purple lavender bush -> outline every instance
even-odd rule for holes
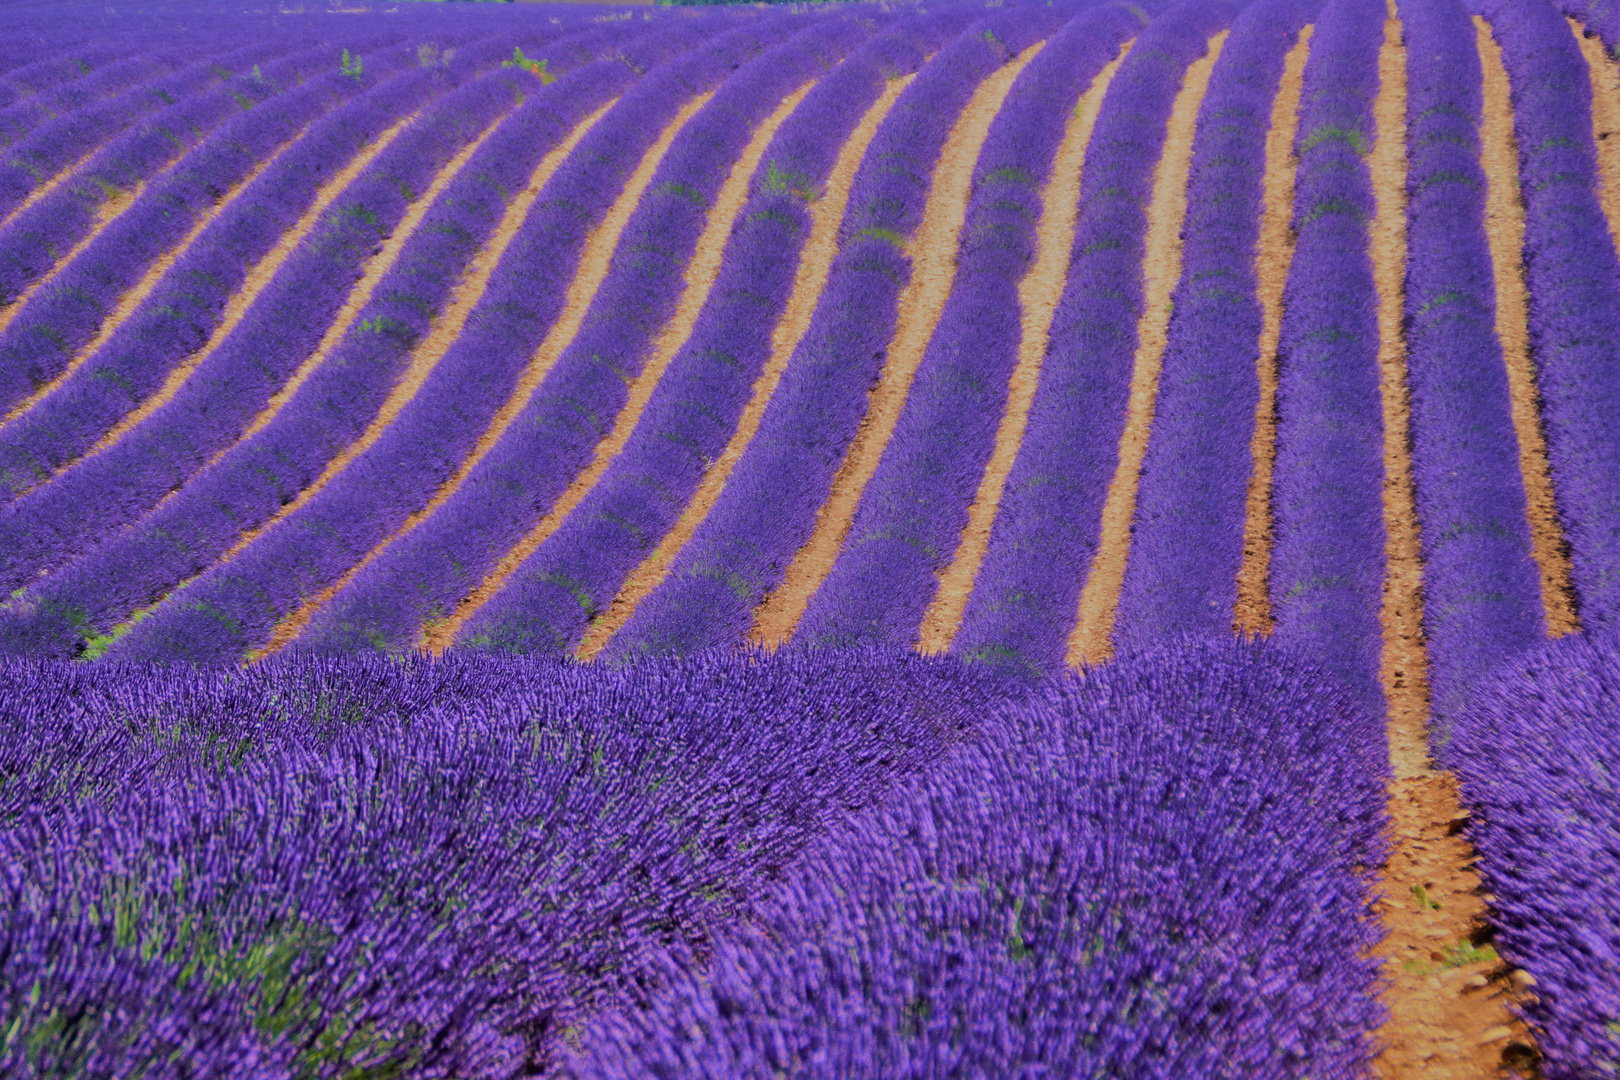
[[[1119,437],[1125,420],[1141,304],[1141,262],[1146,230],[1146,211],[1172,105],[1188,66],[1206,53],[1208,38],[1229,24],[1234,11],[1223,3],[1185,3],[1156,18],[1141,35],[1110,85],[1088,147],[1073,248],[1065,291],[1054,316],[1047,353],[1022,444],[1006,484],[982,567],[951,653],[1035,674],[1063,669],[1066,639],[1077,617],[1079,595],[1099,537],[1101,508],[1117,462]]]
[[[1439,758],[1459,775],[1462,799],[1472,813],[1467,833],[1482,857],[1479,866],[1491,903],[1496,946],[1506,960],[1536,980],[1526,1015],[1534,1029],[1546,1080],[1602,1080],[1620,1073],[1620,783],[1620,651],[1615,638],[1571,635],[1514,658],[1475,686],[1469,700],[1437,734]]]
[[[696,950],[741,913],[817,833],[870,803],[894,780],[933,761],[979,720],[998,688],[953,663],[887,653],[778,659],[754,653],[619,670],[489,658],[401,661],[383,658],[302,659],[240,671],[13,664],[0,668],[0,707],[12,718],[0,738],[0,877],[10,901],[0,912],[0,1033],[0,1061],[88,1062],[47,1075],[112,1075],[166,1041],[180,1067],[157,1075],[224,1076],[240,1059],[275,1076],[497,1077],[539,1073],[592,1010],[639,1000],[653,958],[672,946]],[[32,986],[47,985],[61,996],[41,1007]]]
[[[1530,339],[1557,507],[1570,549],[1578,615],[1586,629],[1600,633],[1620,627],[1620,471],[1613,466],[1620,457],[1620,268],[1598,197],[1587,67],[1568,25],[1551,5],[1508,1],[1482,5],[1502,52],[1511,85],[1526,229],[1524,258],[1529,295]]]
[[[1455,0],[1425,0],[1402,12],[1408,50],[1408,246],[1406,292],[1406,344],[1411,399],[1412,461],[1423,552],[1424,621],[1433,709],[1442,716],[1466,704],[1468,684],[1510,655],[1542,641],[1546,633],[1538,570],[1534,562],[1502,348],[1494,332],[1495,301],[1492,264],[1485,229],[1486,178],[1479,161],[1478,125],[1482,107],[1481,74],[1473,23]]]
[[[1230,633],[1243,554],[1247,491],[1254,464],[1249,449],[1259,388],[1256,361],[1262,316],[1256,293],[1255,256],[1263,207],[1266,138],[1285,59],[1308,16],[1295,0],[1272,0],[1250,6],[1235,20],[1201,105],[1187,188],[1181,276],[1175,290],[1149,440],[1140,475],[1128,557],[1116,617],[1116,641],[1141,648],[1171,633]]]
[[[944,760],[814,843],[760,902],[750,924],[722,934],[701,959],[673,950],[647,1003],[606,1013],[586,1025],[564,1074],[575,1077],[906,1076],[1357,1077],[1366,1075],[1380,1018],[1370,867],[1381,860],[1385,767],[1382,721],[1308,663],[1265,646],[1226,642],[1150,651],[1053,684],[1026,704],[1002,710]]]
[[[1041,190],[1080,94],[1142,24],[1131,11],[1113,6],[1071,20],[1021,73],[995,119],[974,168],[974,182],[956,255],[956,276],[893,433],[858,508],[836,564],[811,601],[794,638],[806,645],[850,645],[880,642],[902,648],[913,646],[942,572],[954,556],[1004,411],[1022,337],[1018,285],[1033,261],[1042,206]]]

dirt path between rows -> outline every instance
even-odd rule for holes
[[[472,309],[477,305],[538,196],[578,144],[616,101],[616,97],[577,124],[565,139],[544,156],[532,172],[524,189],[508,204],[486,244],[469,265],[465,279],[459,283],[445,331],[458,337]],[[333,583],[313,596],[277,626],[270,642],[251,658],[258,659],[276,652],[301,634],[311,618],[364,567],[443,504],[504,431],[527,395],[520,384],[468,458],[427,504]],[[365,308],[377,283],[386,274],[440,192],[454,174],[442,172],[426,196],[413,205],[409,218],[368,265],[365,274],[317,349],[242,437],[243,441],[265,425],[339,341],[353,319]],[[444,340],[440,355],[453,343],[453,337]],[[433,328],[436,335],[444,319]]]
[[[773,334],[772,353],[757,380],[731,440],[705,474],[699,488],[671,532],[633,572],[607,611],[588,629],[576,652],[580,659],[591,660],[629,620],[638,604],[662,583],[680,553],[718,501],[733,470],[752,439],[793,354],[807,332],[838,250],[838,230],[844,217],[854,176],[877,130],[901,92],[915,80],[915,73],[890,80],[842,147],[820,197],[810,207],[812,230],[800,255],[793,288]]]
[[[1066,284],[1073,244],[1085,154],[1107,89],[1134,42],[1125,42],[1117,56],[1101,70],[1070,112],[1063,142],[1055,156],[1043,197],[1034,262],[1019,283],[1021,334],[1017,364],[1009,382],[1009,395],[992,450],[953,557],[939,576],[937,592],[921,624],[917,649],[925,653],[947,652],[955,638],[988,547],[990,535],[1007,480],[1022,443],[1048,345],[1051,324]]]
[[[1233,629],[1243,635],[1269,635],[1274,627],[1269,594],[1269,570],[1273,540],[1272,485],[1276,453],[1278,352],[1285,286],[1294,255],[1295,241],[1292,225],[1298,159],[1295,154],[1304,71],[1314,26],[1306,25],[1288,54],[1273,105],[1267,137],[1263,181],[1264,203],[1256,253],[1257,298],[1263,315],[1256,360],[1259,393],[1250,450],[1253,469],[1246,499],[1243,561],[1238,574]]]
[[[899,297],[896,322],[879,379],[869,393],[867,410],[835,475],[829,495],[820,508],[810,540],[794,555],[779,586],[758,606],[750,638],[773,649],[790,638],[810,601],[837,559],[867,483],[871,480],[903,409],[911,385],[954,282],[958,242],[972,188],[973,171],[991,125],[1019,73],[1038,54],[1044,43],[1037,43],[981,81],[954,124],[935,166],[921,223],[905,247],[912,261],[912,276]]]
[[[736,219],[747,202],[753,176],[776,133],[816,83],[810,81],[786,97],[757,128],[733,166],[709,210],[704,227],[685,269],[683,290],[673,315],[660,331],[651,356],[630,385],[626,401],[607,436],[598,443],[591,465],[580,473],[542,519],[504,557],[447,620],[427,628],[429,646],[436,654],[450,645],[466,620],[503,588],[512,574],[555,532],[606,473],[613,460],[628,442],[666,369],[691,334],[718,274]]]
[[[1387,569],[1381,615],[1383,630],[1382,678],[1389,710],[1389,750],[1394,773],[1389,792],[1391,854],[1382,871],[1377,909],[1387,935],[1375,952],[1383,961],[1388,1019],[1375,1035],[1381,1049],[1373,1070],[1383,1080],[1480,1078],[1504,1075],[1504,1061],[1517,1061],[1530,1053],[1527,1029],[1509,1010],[1509,970],[1476,947],[1487,941],[1486,910],[1472,848],[1461,831],[1464,820],[1454,775],[1433,770],[1428,751],[1428,693],[1422,619],[1422,560],[1410,459],[1410,406],[1403,330],[1406,251],[1406,56],[1392,6],[1379,59],[1380,87],[1375,106],[1377,140],[1368,162],[1378,210],[1368,238],[1379,298],[1379,368],[1384,427],[1386,557]]]
[[[213,205],[201,213],[184,237],[153,262],[137,283],[120,295],[113,308],[87,343],[77,351],[62,371],[0,417],[0,425],[9,423],[30,410],[59,387],[108,341],[113,333],[137,311],[175,264],[187,252],[203,231],[223,214],[256,180],[303,136],[307,127],[282,144],[274,153],[254,166],[241,180]],[[0,331],[22,306],[20,302],[6,309],[5,323],[0,324]],[[409,117],[382,136],[390,138],[413,117]]]
[[[53,265],[21,291],[14,300],[0,308],[0,334],[4,334],[18,314],[65,270],[115,221],[145,192],[149,182],[143,180],[127,191],[120,191],[105,198],[97,208],[87,231],[65,254],[55,260]],[[161,170],[155,179],[162,179],[182,158],[177,158]]]
[[[139,403],[77,460],[83,461],[101,453],[175,397],[194,372],[242,322],[264,290],[307,237],[318,227],[327,209],[402,132],[414,116],[398,122],[354,156],[342,171],[320,186],[313,201],[294,225],[280,236],[270,251],[253,266],[236,292],[228,299],[221,317],[206,343],[170,371],[160,389]],[[445,168],[456,172],[501,123],[498,117]]]
[[[1496,300],[1495,328],[1503,349],[1532,542],[1532,554],[1538,566],[1548,635],[1556,638],[1579,630],[1569,549],[1556,506],[1529,339],[1528,298],[1524,264],[1525,213],[1518,178],[1519,162],[1508,76],[1487,22],[1475,15],[1477,43],[1483,70],[1483,112],[1480,132],[1482,165],[1487,181],[1486,229],[1492,258]],[[1610,64],[1602,62],[1599,44],[1599,59],[1612,96],[1608,103],[1612,111],[1620,97],[1620,85]],[[1599,116],[1597,74],[1594,70],[1594,121]],[[1620,192],[1611,186],[1608,195],[1620,201]],[[1610,111],[1608,123],[1619,122]],[[1620,152],[1619,138],[1612,150]],[[1620,184],[1620,176],[1607,178]]]
[[[1112,632],[1126,564],[1141,468],[1150,436],[1162,359],[1166,344],[1172,292],[1180,279],[1183,247],[1181,236],[1198,114],[1228,32],[1224,30],[1210,39],[1207,53],[1188,67],[1175,99],[1153,185],[1143,257],[1143,313],[1139,320],[1127,418],[1120,440],[1118,463],[1104,503],[1098,547],[1081,593],[1077,620],[1067,642],[1067,662],[1073,668],[1099,663],[1112,657]]]

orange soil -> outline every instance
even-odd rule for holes
[[[1598,195],[1616,248],[1620,250],[1620,73],[1614,60],[1610,59],[1602,42],[1596,35],[1588,36],[1586,31],[1575,19],[1568,19],[1569,23],[1587,63],[1592,93],[1592,114],[1593,134],[1601,185]]]
[[[531,175],[525,188],[507,205],[488,242],[469,265],[466,278],[458,284],[455,300],[443,322],[455,325],[443,327],[445,348],[458,336],[467,316],[484,294],[489,279],[522,226],[535,200],[573,150],[618,99],[613,99],[579,123],[564,140],[544,156]],[[318,349],[242,437],[247,438],[267,423],[339,339],[357,314],[364,309],[377,283],[391,268],[404,245],[456,172],[447,168],[414,206],[400,228],[371,263]],[[270,642],[253,658],[273,654],[299,635],[315,612],[352,579],[368,563],[435,510],[490,447],[509,419],[504,408],[463,465],[427,504],[333,584],[321,590],[277,626]],[[435,327],[432,337],[440,335],[441,327]]]
[[[1276,447],[1277,352],[1283,308],[1282,298],[1294,251],[1295,240],[1291,225],[1297,164],[1294,149],[1298,127],[1303,78],[1313,26],[1307,25],[1286,57],[1284,72],[1274,101],[1267,141],[1263,184],[1264,204],[1256,257],[1257,292],[1263,319],[1256,360],[1259,389],[1251,447],[1253,469],[1246,502],[1243,562],[1237,578],[1238,595],[1234,610],[1234,630],[1243,635],[1268,635],[1274,627],[1269,596],[1269,567],[1273,537],[1271,493]]]
[[[1557,637],[1579,631],[1569,550],[1558,513],[1540,418],[1540,407],[1528,335],[1528,300],[1523,261],[1525,222],[1518,177],[1518,157],[1508,76],[1487,22],[1475,15],[1478,47],[1483,67],[1482,164],[1488,183],[1486,224],[1493,264],[1496,299],[1495,328],[1503,348],[1535,559],[1539,568],[1548,635]],[[1604,57],[1599,43],[1592,72],[1595,126],[1602,112],[1605,125],[1620,122],[1620,79]],[[1605,200],[1620,202],[1620,175],[1605,173]],[[1620,153],[1620,140],[1605,153]],[[1598,101],[1606,96],[1605,108],[1599,110]],[[1588,63],[1595,58],[1588,47]],[[1611,227],[1617,216],[1610,214]]]
[[[1386,558],[1388,567],[1381,616],[1384,636],[1382,674],[1389,709],[1388,736],[1394,775],[1389,792],[1392,853],[1382,872],[1378,911],[1387,935],[1374,952],[1383,959],[1386,982],[1382,998],[1390,1014],[1376,1036],[1381,1050],[1373,1070],[1381,1079],[1501,1076],[1504,1062],[1532,1054],[1527,1029],[1509,1010],[1509,971],[1497,961],[1476,958],[1464,964],[1462,950],[1487,939],[1486,910],[1471,846],[1460,832],[1463,819],[1453,775],[1433,770],[1427,750],[1428,694],[1422,620],[1422,562],[1410,461],[1409,401],[1403,327],[1405,267],[1406,63],[1400,25],[1391,11],[1380,56],[1380,88],[1375,107],[1378,137],[1368,163],[1378,204],[1369,240],[1379,297],[1379,362],[1384,425]]]
[[[751,179],[777,130],[814,86],[809,82],[785,98],[757,129],[733,166],[706,217],[706,222],[684,274],[684,287],[672,317],[661,330],[651,355],[629,387],[627,397],[608,435],[599,442],[591,462],[536,525],[511,549],[448,618],[423,628],[427,647],[438,654],[450,645],[466,620],[501,590],[518,567],[552,535],[605,474],[611,462],[628,441],[665,370],[689,337],[712,287],[736,219],[747,200]],[[617,242],[617,234],[611,237],[593,235],[589,249],[605,269],[613,248],[602,240]],[[559,340],[553,360],[567,343]]]
[[[1008,476],[1019,452],[1047,348],[1051,323],[1066,283],[1072,249],[1085,154],[1100,107],[1112,79],[1133,44],[1128,41],[1082,95],[1068,119],[1064,141],[1054,160],[1043,198],[1035,259],[1020,282],[1021,333],[1018,362],[1009,382],[1008,400],[988,462],[951,561],[938,576],[939,586],[921,625],[916,649],[925,653],[945,653],[954,640],[987,549],[991,530]]]
[[[317,226],[328,207],[397,136],[409,122],[408,118],[397,123],[353,158],[345,168],[321,186],[310,206],[291,229],[282,234],[273,248],[254,265],[235,294],[227,302],[223,315],[204,346],[170,371],[162,387],[129,412],[79,460],[84,460],[105,450],[172,399],[196,369],[240,324],[259,296],[302,242]],[[497,119],[456,156],[447,168],[458,170],[500,123]]]
[[[821,505],[810,541],[796,553],[780,584],[757,609],[751,639],[773,647],[787,640],[838,556],[864,490],[875,471],[899,417],[917,369],[953,283],[956,267],[957,239],[964,222],[974,167],[992,124],[1016,77],[1043,46],[1037,43],[981,82],[954,124],[935,167],[921,223],[905,248],[912,261],[912,274],[899,299],[896,323],[880,378],[869,394],[867,412],[839,467],[827,500]]]
[[[877,129],[901,92],[916,78],[914,74],[890,80],[841,149],[822,194],[809,208],[813,226],[800,255],[792,291],[773,334],[772,353],[753,387],[751,397],[726,448],[707,470],[699,487],[674,528],[630,576],[611,605],[588,630],[576,652],[581,659],[591,659],[628,622],[638,604],[665,579],[674,561],[717,502],[735,465],[755,435],[761,419],[795,349],[807,332],[837,251],[837,231],[843,219],[854,176]]]
[[[1211,38],[1206,55],[1189,66],[1175,100],[1147,214],[1148,226],[1143,259],[1143,313],[1139,321],[1128,415],[1120,443],[1118,465],[1104,504],[1098,549],[1082,590],[1077,620],[1068,640],[1067,659],[1070,666],[1085,666],[1111,658],[1114,620],[1126,564],[1140,472],[1149,439],[1163,352],[1166,346],[1172,292],[1180,276],[1182,256],[1181,228],[1186,214],[1186,193],[1198,112],[1228,32],[1224,31]]]
[[[213,206],[202,214],[183,238],[155,261],[137,283],[120,296],[111,314],[104,319],[96,334],[73,357],[63,371],[1,417],[0,424],[9,423],[34,407],[76,372],[144,302],[177,261],[205,229],[211,224],[271,165],[297,141],[295,137],[253,168]],[[7,321],[21,307],[20,303],[7,309]]]

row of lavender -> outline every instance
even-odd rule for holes
[[[1042,1066],[1080,1074],[1151,1066],[1167,1075],[1357,1076],[1365,1066],[1377,1018],[1365,870],[1379,860],[1382,770],[1378,721],[1301,665],[1255,645],[1173,650],[1045,689],[1023,706],[981,668],[901,653],[715,655],[615,668],[461,656],[441,661],[363,658],[279,660],[241,672],[15,663],[0,669],[0,890],[0,1071],[47,1075],[334,1076],[689,1075],[1014,1074]]]

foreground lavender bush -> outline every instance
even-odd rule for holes
[[[618,671],[486,658],[301,660],[236,672],[11,664],[0,669],[0,838],[0,1074],[45,1061],[49,1075],[128,1075],[127,1064],[169,1041],[182,1067],[164,1075],[225,1075],[257,1053],[266,1076],[508,1076],[544,1068],[562,1034],[593,1008],[636,998],[651,959],[672,945],[699,951],[827,824],[870,803],[892,779],[934,760],[986,711],[994,686],[953,663],[880,653],[781,659],[751,653]]]
[[[1439,734],[1441,760],[1459,774],[1464,802],[1473,813],[1468,832],[1482,858],[1479,866],[1492,903],[1498,950],[1536,980],[1527,1015],[1535,1028],[1546,1080],[1598,1080],[1620,1074],[1620,752],[1620,644],[1611,634],[1597,639],[1571,635],[1513,660],[1475,687],[1469,703]]]
[[[605,1015],[587,1027],[569,1072],[576,1077],[886,1076],[1357,1077],[1365,1075],[1379,1014],[1367,870],[1380,860],[1385,762],[1381,721],[1306,664],[1266,647],[1223,643],[1150,652],[1056,684],[1025,706],[1007,710],[945,761],[813,845],[759,909],[754,925],[725,936],[706,962],[662,965],[666,986],[644,1007]]]

